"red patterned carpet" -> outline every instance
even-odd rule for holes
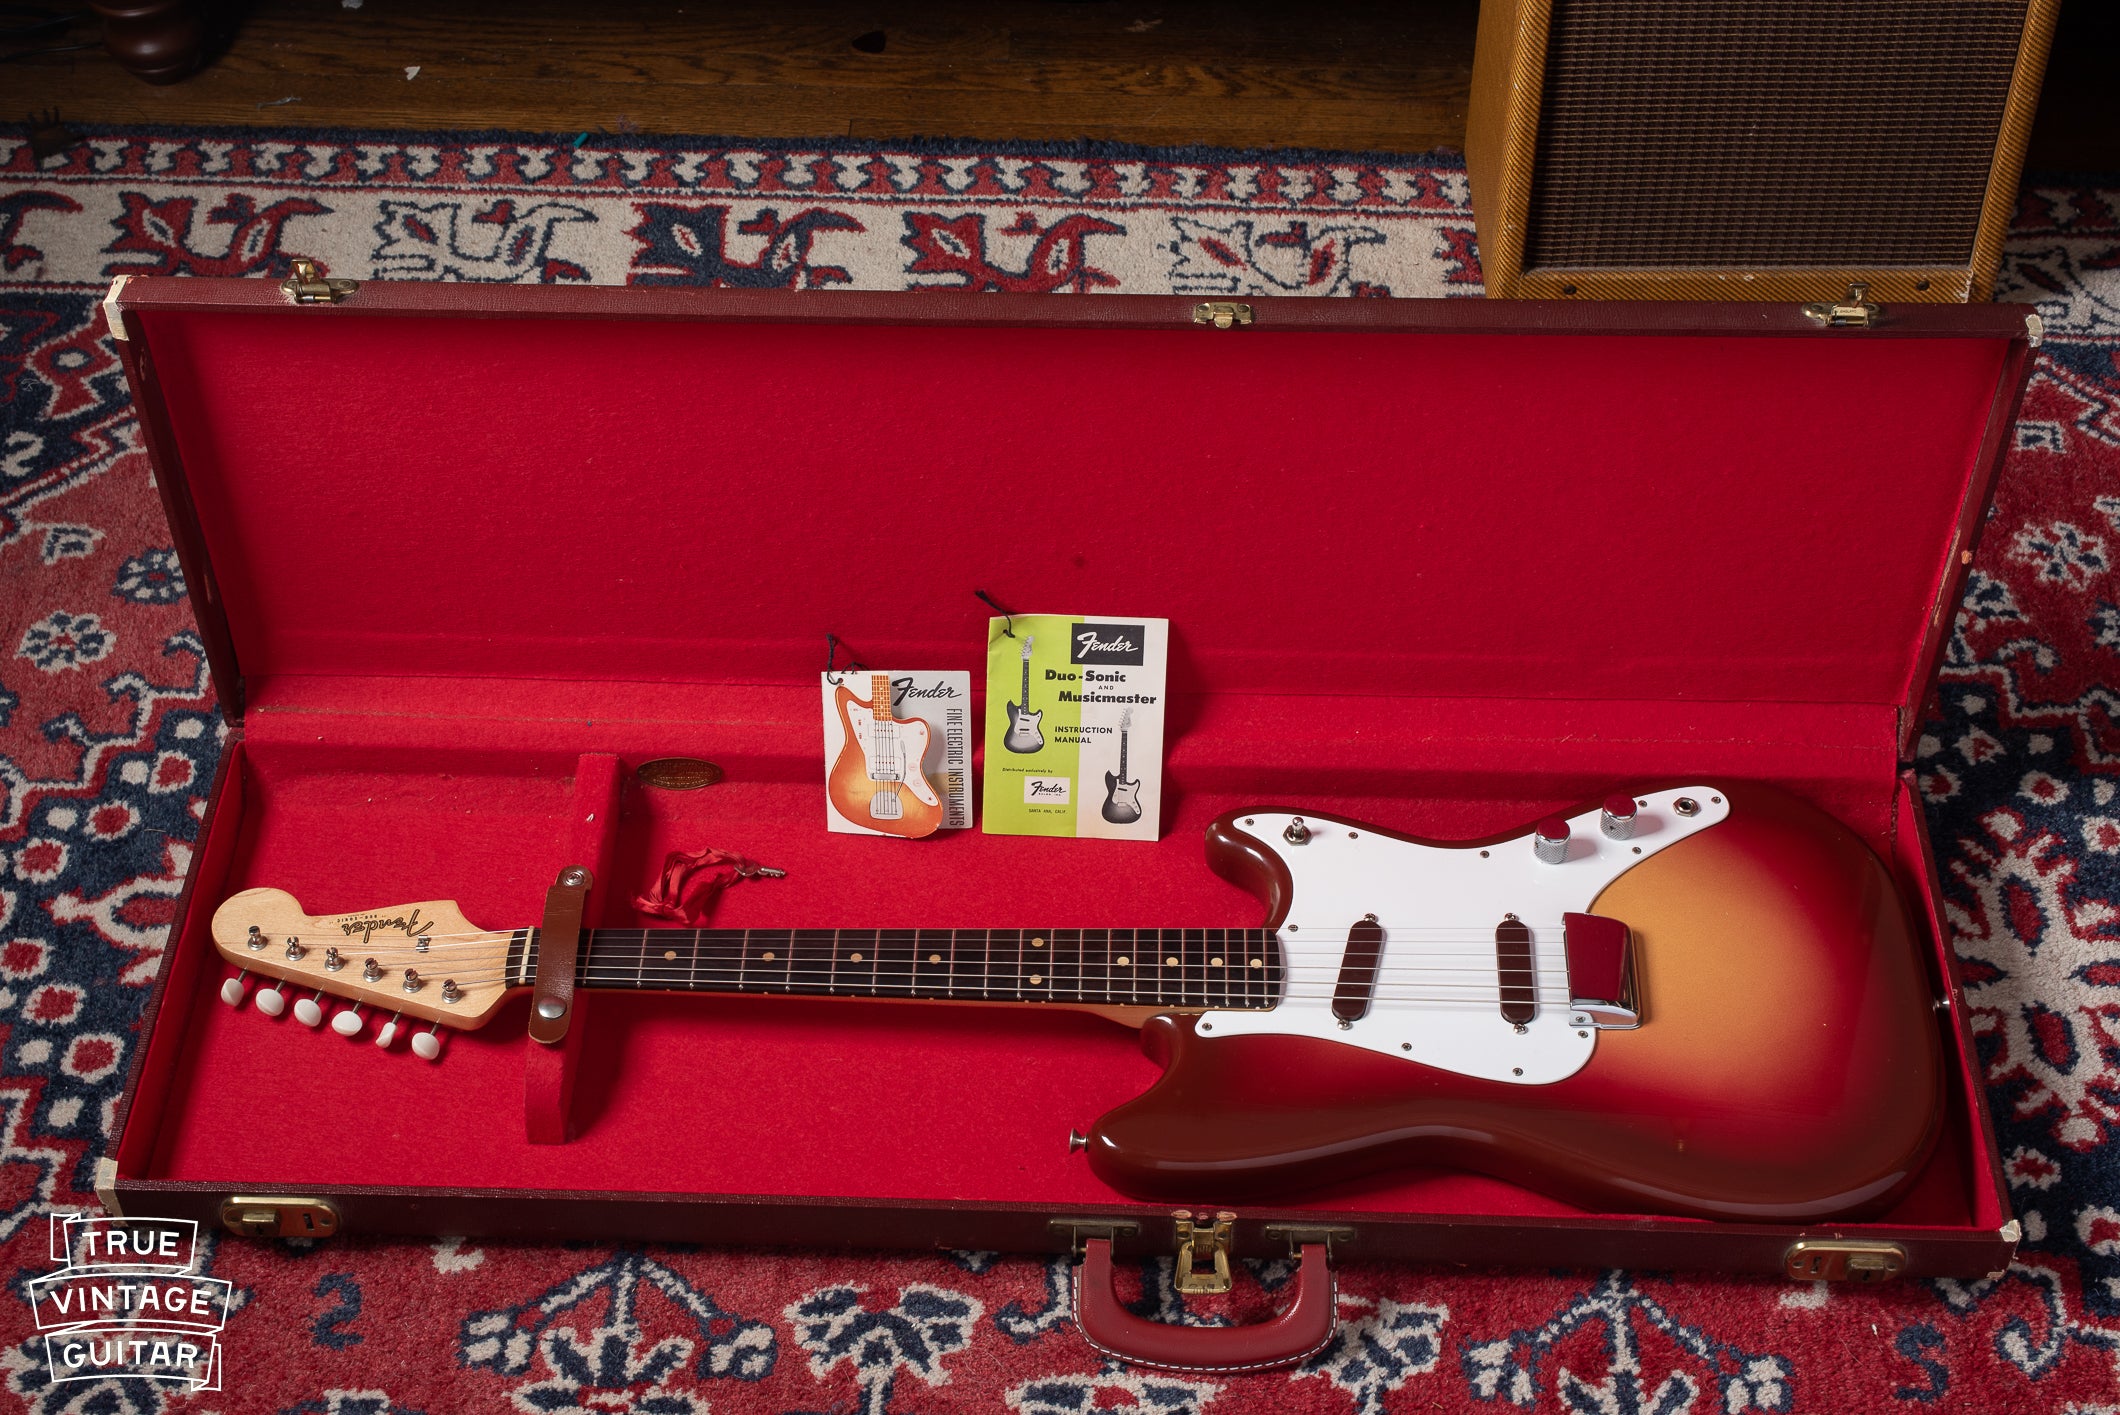
[[[1390,1265],[1345,1272],[1337,1343],[1299,1370],[1225,1380],[1141,1375],[1101,1361],[1072,1329],[1066,1265],[977,1253],[868,1257],[445,1242],[207,1243],[206,1271],[235,1285],[222,1391],[176,1394],[130,1380],[49,1385],[23,1285],[49,1270],[44,1216],[85,1207],[220,742],[188,606],[96,300],[118,272],[278,275],[295,252],[354,277],[763,286],[1428,296],[1480,290],[1462,171],[1440,160],[1069,149],[875,148],[423,137],[98,132],[41,163],[18,134],[0,128],[0,1275],[0,1407],[49,1412],[224,1411],[831,1412],[1554,1411],[1601,1412],[2120,1411],[2120,573],[2120,184],[2028,189],[2005,262],[2003,297],[2039,305],[2048,334],[1918,762],[2025,1247],[2002,1279],[1849,1288],[1629,1272],[1475,1273]],[[1181,1319],[1166,1263],[1132,1271],[1142,1312]],[[1257,1311],[1290,1274],[1248,1264],[1238,1310]]]

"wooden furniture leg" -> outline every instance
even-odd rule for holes
[[[102,19],[106,46],[118,63],[139,79],[157,85],[174,83],[192,73],[200,64],[205,42],[204,0],[91,0],[91,8]]]

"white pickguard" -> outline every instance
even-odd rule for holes
[[[1241,827],[1286,862],[1293,885],[1290,908],[1277,934],[1285,967],[1282,1001],[1270,1011],[1212,1011],[1201,1015],[1196,1030],[1209,1036],[1294,1035],[1353,1045],[1457,1073],[1529,1086],[1563,1080],[1589,1062],[1598,1031],[1570,1017],[1562,915],[1587,911],[1600,892],[1637,863],[1728,818],[1728,803],[1715,788],[1695,786],[1643,794],[1632,838],[1617,841],[1602,834],[1598,808],[1571,818],[1567,857],[1557,865],[1535,857],[1530,833],[1489,846],[1425,846],[1309,817],[1309,841],[1292,845],[1283,836],[1296,812],[1263,812],[1240,818]],[[1531,929],[1538,1012],[1521,1033],[1501,1016],[1494,930],[1511,913]],[[1382,925],[1385,941],[1368,1014],[1344,1027],[1330,1009],[1352,925],[1370,913]],[[1678,798],[1691,798],[1699,811],[1684,818],[1673,807]]]
[[[845,710],[853,734],[863,755],[868,777],[873,781],[898,781],[924,804],[939,805],[939,797],[921,770],[931,735],[925,720],[895,720],[886,724],[887,730],[879,734],[873,711],[866,703],[848,702]]]

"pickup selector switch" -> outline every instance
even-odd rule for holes
[[[1631,795],[1614,794],[1605,801],[1601,814],[1600,825],[1602,833],[1609,838],[1623,841],[1632,838],[1637,821],[1637,803]]]
[[[1569,823],[1563,818],[1555,814],[1542,820],[1534,827],[1533,848],[1537,859],[1548,864],[1560,864],[1566,859],[1570,834]]]

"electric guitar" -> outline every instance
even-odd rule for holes
[[[1107,771],[1104,775],[1108,794],[1100,812],[1107,822],[1119,825],[1131,824],[1140,820],[1142,813],[1139,798],[1140,782],[1127,777],[1128,738],[1133,710],[1129,708],[1123,712],[1120,727],[1120,760],[1117,774]]]
[[[1044,744],[1041,729],[1042,712],[1029,711],[1030,662],[1034,639],[1026,634],[1021,651],[1022,669],[1021,701],[1005,703],[1008,722],[1003,744],[1011,753],[1030,754],[1043,750]]]
[[[1146,1200],[1229,1202],[1302,1193],[1413,1165],[1479,1171],[1596,1211],[1784,1222],[1875,1214],[1906,1189],[1933,1145],[1943,1115],[1940,1027],[1910,918],[1889,873],[1853,834],[1816,810],[1764,787],[1698,785],[1626,796],[1504,836],[1457,845],[1418,840],[1329,815],[1274,809],[1229,813],[1208,828],[1208,864],[1266,905],[1262,928],[878,930],[594,929],[578,940],[577,987],[1085,1008],[1137,1026],[1165,1073],[1147,1092],[1100,1117],[1053,1115],[1055,1144],[1071,1123],[1086,1134],[1086,1163],[1114,1190]],[[374,1039],[387,1048],[409,1017],[430,1025],[412,1039],[416,1055],[438,1056],[441,1028],[481,1027],[537,974],[539,930],[481,930],[445,901],[312,918],[284,891],[251,888],[223,902],[211,926],[219,952],[240,969],[221,995],[240,1006],[248,973],[265,975],[257,1009],[278,1017],[293,986],[297,1019],[319,1026],[327,996],[351,1001],[331,1025],[352,1037],[386,1013]]]
[[[845,736],[840,752],[828,775],[828,796],[843,818],[887,834],[916,839],[940,829],[945,805],[921,770],[932,736],[925,720],[895,720],[890,679],[884,674],[872,674],[867,703],[842,683],[835,692],[835,702]]]

